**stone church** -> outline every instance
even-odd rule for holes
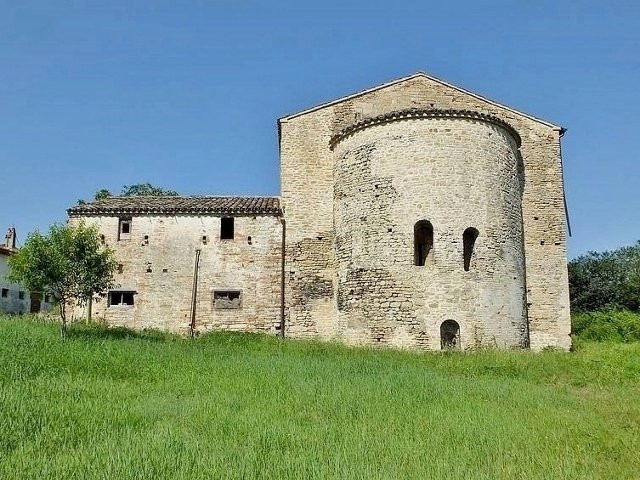
[[[112,325],[163,329],[185,334],[197,334],[216,329],[261,332],[363,344],[425,349],[489,347],[514,348],[570,347],[570,321],[566,251],[567,220],[561,152],[564,129],[423,73],[419,73],[278,119],[282,191],[280,197],[113,197],[68,209],[70,223],[97,224],[103,243],[114,250],[119,263],[116,275],[118,287],[92,301],[91,313]]]

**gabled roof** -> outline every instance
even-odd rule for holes
[[[321,109],[330,106],[379,90],[407,81],[418,78],[425,78],[473,97],[493,105],[542,124],[557,130],[564,131],[562,127],[556,125],[492,100],[444,81],[421,71],[414,74],[400,78],[390,82],[346,96],[340,98],[335,100],[318,105],[303,111],[291,114],[280,118],[278,122],[289,120]]]
[[[78,205],[67,210],[69,216],[81,216],[121,214],[266,214],[281,215],[280,202],[278,197],[228,197],[206,196],[112,196],[99,201]]]

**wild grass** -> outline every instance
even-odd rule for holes
[[[640,343],[614,344],[580,343],[576,352],[481,351],[470,353],[414,353],[357,348],[307,341],[281,340],[260,335],[216,333],[192,341],[158,333],[141,333],[74,324],[66,341],[60,341],[57,326],[18,318],[0,318],[0,478],[144,479],[247,478],[449,478],[480,479],[639,478],[640,459]]]
[[[640,341],[640,313],[634,312],[629,310],[611,309],[589,312],[579,312],[572,315],[572,331],[574,335],[583,339],[596,341],[619,342],[623,343]]]

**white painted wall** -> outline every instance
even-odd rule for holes
[[[25,313],[29,313],[31,308],[30,292],[24,288],[19,284],[8,282],[5,278],[9,271],[8,264],[8,260],[9,256],[0,253],[0,313],[20,314]],[[51,310],[52,304],[45,301],[44,295],[41,302],[41,312],[45,312]],[[2,297],[2,289],[7,289],[7,297]],[[20,299],[20,292],[23,292],[23,299]]]

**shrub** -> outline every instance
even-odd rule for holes
[[[614,251],[596,252],[590,252],[569,262],[568,267],[571,302],[571,308],[575,311],[594,311],[602,309],[620,308],[640,312],[640,241],[634,245],[620,248]]]
[[[581,339],[597,341],[605,341],[623,343],[640,341],[640,314],[627,310],[605,310],[585,313],[577,313],[572,316],[572,335]]]

